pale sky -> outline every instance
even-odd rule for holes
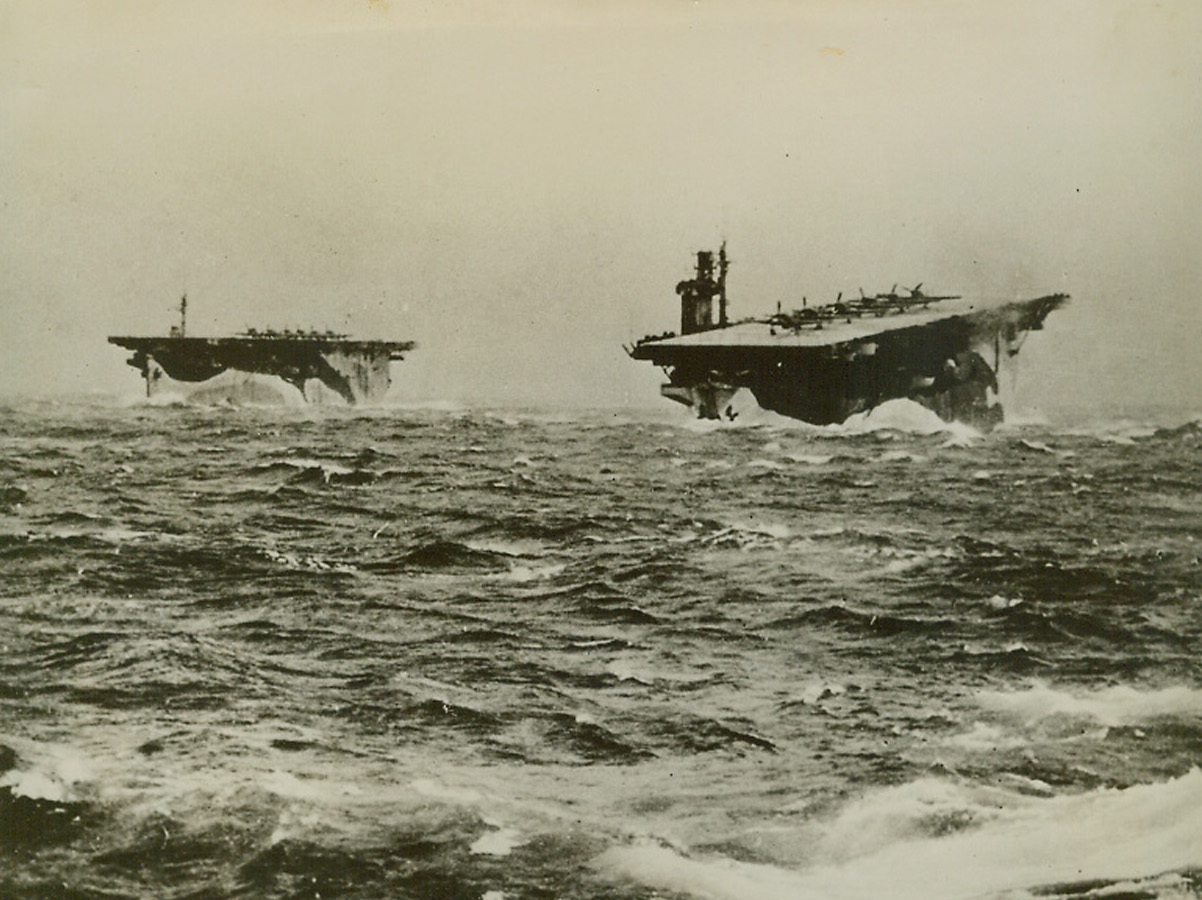
[[[0,0],[0,394],[140,390],[139,378],[107,335],[165,333],[186,290],[191,334],[223,334],[253,327],[330,327],[366,338],[415,339],[421,347],[392,370],[398,400],[657,406],[660,372],[624,357],[622,342],[679,325],[675,283],[690,274],[693,252],[728,240],[733,317],[855,293],[923,282],[929,291],[1018,297],[1068,291],[1075,299],[1023,348],[1020,397],[1033,408],[1155,406],[1202,412],[1202,3],[901,0],[410,3],[393,0],[245,0],[218,2]]]

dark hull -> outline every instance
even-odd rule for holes
[[[148,393],[152,393],[163,375],[178,382],[202,383],[229,371],[278,377],[306,395],[305,385],[316,380],[350,404],[379,400],[391,385],[390,362],[403,359],[403,353],[414,346],[413,342],[358,341],[341,338],[248,336],[224,338],[170,337],[110,337],[109,342],[133,351],[129,364],[141,371],[146,380]]]

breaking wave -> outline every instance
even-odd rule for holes
[[[1169,782],[1048,799],[968,788],[940,781],[924,781],[876,793],[855,804],[820,833],[807,865],[797,868],[693,855],[652,840],[610,849],[597,859],[598,866],[657,888],[699,897],[738,900],[779,900],[814,897],[847,900],[966,900],[983,897],[1029,897],[1132,896],[1161,897],[1198,889],[1196,870],[1202,863],[1202,772],[1195,770]]]

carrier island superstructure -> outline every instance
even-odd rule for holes
[[[171,328],[168,336],[150,337],[110,336],[107,341],[134,352],[127,364],[139,370],[145,379],[147,396],[163,391],[204,396],[207,400],[232,399],[237,393],[255,400],[275,394],[275,399],[283,399],[270,382],[290,384],[306,402],[321,402],[335,398],[352,405],[380,400],[391,386],[391,364],[417,345],[412,341],[362,340],[330,331],[258,330],[253,328],[231,337],[201,337],[189,335],[186,330],[187,296],[180,302],[180,324]]]
[[[819,305],[803,304],[801,308],[737,321],[729,321],[726,285],[729,264],[724,243],[718,253],[698,251],[694,277],[676,285],[681,305],[681,333],[647,336],[626,350],[632,358],[649,361],[664,370],[669,381],[660,388],[663,396],[692,407],[700,418],[716,419],[734,415],[730,402],[737,390],[747,388],[762,408],[818,425],[838,423],[891,399],[908,398],[925,405],[947,421],[957,420],[988,427],[1002,420],[1002,410],[997,398],[999,372],[1007,360],[1017,354],[1027,333],[1041,329],[1046,316],[1069,301],[1065,293],[1027,299],[970,299],[956,295],[927,295],[920,284],[899,294],[895,285],[890,292]]]

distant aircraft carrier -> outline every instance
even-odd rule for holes
[[[319,401],[327,395],[312,385],[319,384],[352,405],[379,400],[391,386],[390,362],[403,359],[404,353],[417,346],[411,341],[358,340],[334,332],[254,330],[228,337],[196,337],[186,335],[187,296],[180,301],[180,325],[172,327],[168,336],[150,337],[110,336],[107,341],[134,352],[127,363],[142,372],[148,397],[165,389],[192,395],[200,392],[210,399],[225,398],[239,392],[261,398],[269,389],[253,382],[251,376],[273,376],[296,388],[307,402]],[[246,378],[231,378],[225,373],[240,374]]]
[[[927,406],[947,421],[959,420],[987,427],[1000,422],[1003,412],[997,399],[998,375],[1004,361],[1017,354],[1027,333],[1042,328],[1045,317],[1068,301],[1066,293],[1013,301],[970,300],[954,295],[933,296],[923,293],[920,284],[900,296],[895,285],[891,292],[815,306],[804,305],[799,309],[731,322],[727,318],[726,280],[729,263],[723,243],[716,260],[713,251],[698,251],[695,276],[676,285],[681,299],[681,333],[647,336],[626,350],[632,358],[649,361],[665,370],[669,381],[660,388],[663,396],[692,407],[700,418],[734,417],[731,399],[740,388],[748,389],[762,408],[819,425],[837,423],[891,399],[908,398]]]

